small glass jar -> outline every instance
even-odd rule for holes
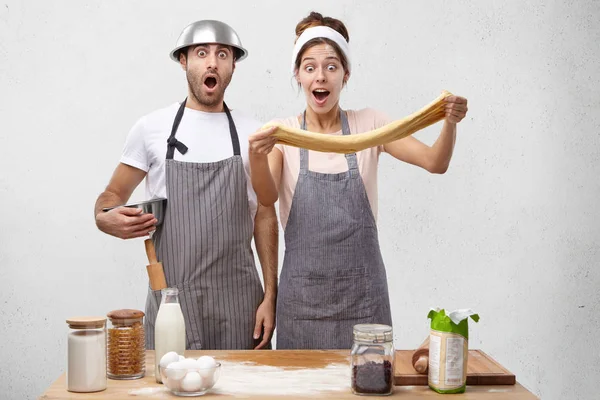
[[[145,332],[143,322],[144,312],[137,310],[124,309],[112,311],[106,315],[110,320],[110,325],[108,331],[108,352],[107,374],[110,379],[120,380],[137,379],[144,377],[145,373]]]
[[[387,325],[373,324],[359,324],[354,326],[353,331],[354,344],[351,351],[351,364],[352,368],[351,381],[352,393],[359,395],[388,395],[392,394],[393,388],[393,379],[394,357],[393,336],[392,327]]]
[[[67,341],[67,365],[66,380],[67,390],[71,392],[96,392],[105,390],[107,386],[106,363],[106,318],[102,317],[78,317],[66,320],[69,326]]]

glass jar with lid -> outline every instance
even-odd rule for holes
[[[73,392],[95,392],[105,390],[107,386],[106,361],[106,317],[76,317],[65,320],[69,326],[67,338],[67,357],[66,380],[67,390]]]
[[[110,320],[110,325],[108,331],[108,348],[107,373],[109,378],[118,380],[137,379],[144,377],[145,373],[145,332],[143,322],[144,312],[139,310],[125,309],[110,311],[107,316]]]
[[[362,395],[388,395],[392,394],[393,388],[393,379],[394,357],[393,334],[392,327],[387,325],[373,324],[359,324],[354,326],[353,331],[353,346],[351,352],[351,365],[352,369],[351,380],[351,386],[353,394]]]

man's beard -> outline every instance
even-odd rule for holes
[[[223,101],[225,91],[231,81],[233,72],[223,79],[222,76],[215,71],[208,71],[200,77],[197,76],[188,69],[186,73],[189,88],[198,103],[207,107],[213,107],[219,104]],[[209,95],[203,93],[202,89],[207,75],[210,75],[216,78],[218,89]]]

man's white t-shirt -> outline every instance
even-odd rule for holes
[[[167,148],[167,141],[170,135],[174,119],[181,104],[176,103],[170,106],[153,112],[140,118],[134,125],[128,134],[120,162],[147,172],[146,181],[146,194],[148,200],[156,197],[167,197],[165,179],[165,164]],[[229,158],[234,155],[227,116],[224,112],[216,113],[203,112],[186,107],[175,137],[189,148],[184,156],[178,150],[174,151],[174,159],[178,161],[198,163],[215,162]],[[247,180],[247,188],[250,213],[253,223],[257,208],[257,199],[251,183],[248,155],[248,137],[259,129],[263,124],[235,110],[231,110],[231,114],[236,127]]]

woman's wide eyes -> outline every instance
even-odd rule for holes
[[[329,72],[332,72],[336,70],[337,68],[337,66],[333,64],[331,64],[326,67]],[[310,66],[306,66],[305,69],[308,72],[314,72],[315,70],[315,68],[314,67],[309,65]]]

